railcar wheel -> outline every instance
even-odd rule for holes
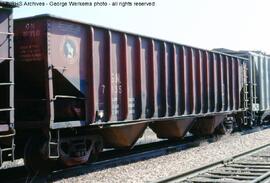
[[[40,136],[34,136],[30,137],[25,146],[24,153],[24,162],[26,167],[30,174],[34,175],[39,174],[41,174],[40,175],[49,173],[53,168],[55,166],[55,162],[51,160],[47,159],[42,155],[41,150],[47,140],[44,137]]]
[[[230,134],[234,131],[235,127],[235,123],[236,124],[234,120],[232,119],[227,119],[225,120],[216,127],[215,131],[218,135],[219,134],[225,135]]]
[[[98,159],[99,155],[103,150],[103,143],[102,139],[99,139],[93,146],[93,147],[89,160],[89,162],[96,162]]]

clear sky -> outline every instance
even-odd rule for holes
[[[259,50],[270,53],[270,0],[135,0],[138,1],[154,1],[157,5],[154,7],[71,7],[22,7],[14,10],[14,14],[15,18],[47,13],[54,14],[63,17],[70,18],[89,23],[92,23],[126,31],[132,32],[159,38],[203,48],[209,49],[222,47],[237,50]],[[136,1],[134,0],[118,0],[118,2],[129,1]],[[83,0],[93,2],[102,0]],[[32,0],[35,1],[51,2],[43,0]],[[109,2],[113,2],[113,0],[103,0]],[[59,3],[65,0],[58,0]]]

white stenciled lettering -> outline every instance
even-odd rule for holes
[[[118,73],[112,73],[111,76],[112,92],[116,94],[122,94],[122,85],[120,77],[120,74]]]

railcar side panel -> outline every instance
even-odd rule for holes
[[[140,112],[140,77],[139,73],[140,69],[140,65],[136,62],[139,58],[139,44],[138,39],[134,36],[130,35],[126,35],[127,41],[127,62],[126,60],[127,66],[127,80],[128,100],[128,115],[127,119],[130,120],[134,120],[139,118]]]
[[[49,92],[50,104],[53,105],[54,111],[50,110],[52,120],[56,122],[78,120],[86,120],[85,108],[87,108],[86,103],[88,93],[88,78],[87,71],[88,73],[87,62],[87,31],[84,26],[75,25],[67,22],[48,20],[47,22],[47,38],[48,58],[49,74],[51,71],[51,78],[48,82],[49,86]]]
[[[45,72],[47,66],[46,58],[47,60],[47,51],[44,47],[46,44],[46,40],[47,36],[46,31],[46,23],[41,20],[34,20],[32,21],[28,21],[16,23],[14,28],[15,30],[15,59],[16,57],[15,71],[16,75],[15,80],[16,85],[15,86],[16,93],[15,94],[15,98],[16,114],[15,112],[16,126],[17,128],[21,128],[34,127],[33,123],[40,126],[42,121],[46,124],[48,124],[47,119],[49,115],[48,110],[48,104],[46,88],[46,84],[47,72]]]
[[[249,95],[250,110],[253,112],[257,112],[264,113],[269,116],[270,106],[270,91],[269,87],[270,73],[269,71],[270,67],[270,56],[264,53],[257,51],[235,51],[224,49],[216,49],[219,51],[238,56],[249,59],[249,62],[247,66],[248,74],[247,74],[249,82],[249,92],[248,97]],[[236,70],[240,76],[242,71],[241,69],[244,67],[238,67],[240,71]],[[239,97],[238,97],[236,105],[238,106],[240,105],[239,101]],[[243,81],[237,81],[240,83]],[[238,79],[242,79],[241,77]]]
[[[270,80],[268,66],[270,61],[269,56],[261,53],[258,54],[254,53],[250,55],[250,56],[254,63],[255,71],[255,77],[256,81],[253,81],[257,84],[256,91],[259,103],[259,110],[262,111],[270,110],[269,106],[270,106],[269,96],[270,98],[269,91],[269,78]]]
[[[29,22],[41,32],[42,43],[45,39],[47,51],[44,56],[41,51],[42,60],[44,68],[43,82],[47,83],[46,76],[50,78],[47,85],[45,100],[50,103],[47,111],[50,116],[50,122],[59,124],[51,128],[60,128],[74,126],[82,126],[94,123],[121,122],[136,120],[146,120],[160,118],[175,118],[193,115],[210,115],[216,113],[235,112],[243,110],[240,105],[243,82],[242,64],[246,64],[246,60],[223,54],[159,40],[99,27],[47,16],[35,17],[18,20],[18,40],[22,40],[24,35],[30,35],[32,30],[28,30],[20,25],[26,26]],[[18,50],[17,57],[21,61],[25,60],[25,55],[34,61],[37,54],[26,54]],[[39,20],[43,20],[46,29],[41,28]],[[30,43],[25,45],[32,45],[33,40],[28,36]],[[22,85],[24,81],[20,81],[18,85]],[[64,122],[68,125],[61,126]]]
[[[174,63],[175,55],[173,45],[169,43],[167,43],[166,46],[166,59],[167,71],[166,69],[167,75],[167,83],[166,87],[167,91],[167,108],[168,112],[167,115],[170,116],[174,116],[175,114],[175,78],[174,71],[175,71],[174,67],[175,67]]]

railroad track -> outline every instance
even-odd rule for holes
[[[31,177],[31,180],[36,180],[33,182],[51,182],[59,180],[65,178],[76,176],[82,174],[86,172],[92,172],[108,168],[126,164],[156,157],[187,149],[191,147],[197,147],[202,143],[209,142],[207,143],[215,142],[220,139],[220,136],[214,136],[202,138],[198,138],[190,136],[180,141],[173,141],[165,140],[148,144],[139,145],[134,147],[131,151],[123,150],[116,150],[106,151],[101,154],[97,162],[82,165],[64,169],[55,170],[49,175],[40,175],[36,177]],[[24,166],[14,168],[4,169],[0,171],[0,177],[1,183],[19,183],[27,181],[27,172]]]
[[[210,136],[202,138],[195,137],[189,136],[180,141],[174,141],[164,140],[147,144],[138,145],[134,147],[131,151],[123,150],[111,150],[103,152],[96,163],[90,163],[74,167],[63,169],[59,169],[54,171],[49,175],[41,175],[34,177],[28,178],[29,182],[31,180],[35,180],[35,182],[51,182],[56,181],[61,179],[75,176],[100,170],[121,165],[127,164],[131,162],[135,162],[160,156],[187,149],[191,147],[196,147],[203,143],[208,142],[208,143],[215,142],[224,137],[222,136]],[[1,183],[18,183],[27,181],[27,172],[24,166],[0,170],[0,177]],[[250,130],[246,130],[240,133],[242,135],[250,134],[251,133],[262,130],[262,128],[257,128]]]
[[[237,155],[230,158],[207,165],[196,169],[157,181],[156,183],[172,182],[177,183],[208,183],[212,182],[233,183],[263,183],[270,182],[270,143],[265,145]]]

